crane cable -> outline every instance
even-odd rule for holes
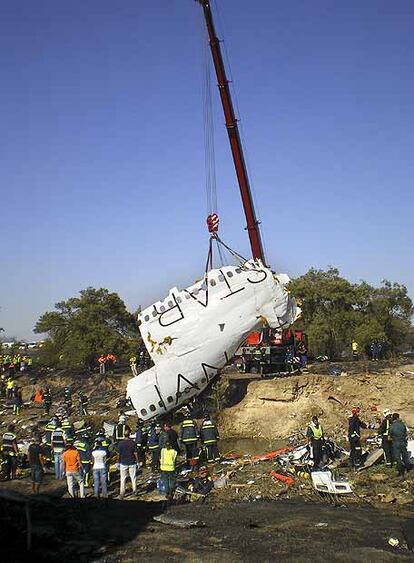
[[[207,215],[217,213],[217,196],[216,175],[215,156],[213,112],[212,101],[211,66],[208,36],[204,24],[201,20],[203,32],[202,36],[203,40],[203,83],[202,87],[203,103],[204,144],[205,154],[205,175],[206,177],[205,184],[207,204]]]

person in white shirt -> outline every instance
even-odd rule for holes
[[[100,488],[101,490],[101,495],[104,499],[108,497],[107,488],[107,476],[106,461],[107,455],[106,451],[103,447],[98,445],[92,452],[93,466],[94,488],[94,493],[95,497],[99,498]]]

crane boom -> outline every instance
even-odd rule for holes
[[[220,47],[220,42],[216,34],[214,23],[209,0],[197,0],[202,6],[208,33],[210,46],[217,78],[219,91],[223,108],[228,135],[243,205],[247,223],[247,227],[253,258],[259,258],[266,265],[264,251],[258,222],[255,211],[244,155],[237,122],[235,115],[230,91]]]

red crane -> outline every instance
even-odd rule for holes
[[[220,47],[220,42],[216,34],[209,0],[197,0],[203,8],[215,70],[218,82],[218,86],[224,113],[226,126],[242,200],[245,215],[247,223],[247,227],[253,258],[259,258],[266,266],[266,263],[259,226],[254,207],[244,155],[237,122],[235,115],[228,82]]]

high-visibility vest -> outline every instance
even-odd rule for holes
[[[195,423],[192,419],[185,419],[182,424],[181,431],[181,436],[180,438],[183,443],[192,443],[197,442],[198,438],[198,431],[197,427]]]
[[[52,433],[51,437],[52,447],[55,452],[59,452],[63,451],[65,446],[64,433],[62,429],[60,428],[56,428]]]
[[[88,442],[84,440],[80,439],[76,440],[75,439],[74,445],[75,447],[78,451],[80,455],[81,462],[84,463],[88,463],[90,460],[90,446]]]
[[[217,443],[218,433],[216,426],[210,421],[207,421],[203,423],[200,432],[200,436],[202,441],[205,445]]]
[[[310,426],[309,426],[311,430],[313,435],[312,438],[316,440],[320,440],[323,436],[323,430],[320,424],[319,425],[317,428],[314,423],[311,423]]]
[[[14,444],[16,444],[16,435],[12,432],[7,432],[3,434],[2,441],[2,445],[3,453],[9,456],[15,456],[16,454],[14,447]]]
[[[159,448],[159,435],[160,434],[155,431],[155,427],[151,427],[148,436],[148,449],[151,450],[155,450]]]
[[[358,343],[354,341],[352,343],[352,351],[357,352],[359,347]]]
[[[177,456],[177,452],[173,449],[163,448],[161,451],[160,463],[160,467],[161,471],[165,471],[172,472],[175,470],[175,461]]]
[[[116,425],[114,433],[114,439],[116,440],[120,440],[125,438],[125,432],[126,428],[130,428],[125,424],[123,423],[120,423]]]
[[[137,358],[134,356],[130,358],[130,364],[132,365],[136,364]]]

